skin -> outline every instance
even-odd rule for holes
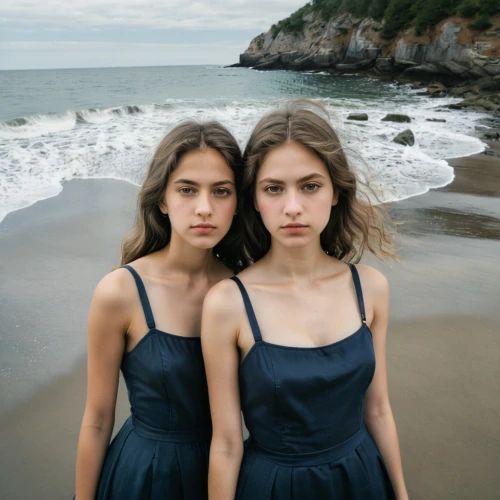
[[[229,230],[236,208],[236,197],[233,172],[220,153],[210,147],[185,154],[169,178],[163,201],[159,208],[169,215],[172,227],[171,242],[163,249],[130,263],[143,279],[158,329],[180,336],[195,337],[200,335],[202,306],[205,295],[212,286],[233,274],[213,256],[212,249]],[[124,269],[117,269],[103,278],[96,288],[89,311],[88,332],[88,380],[87,399],[79,439],[76,472],[76,500],[94,500],[100,472],[113,429],[120,367],[123,354],[132,350],[148,331],[135,282],[130,272]],[[210,223],[216,228],[209,234],[201,234],[192,227],[200,223]]]
[[[351,272],[346,264],[325,254],[320,245],[320,235],[327,224],[331,209],[338,201],[326,167],[319,158],[298,143],[288,143],[273,150],[267,154],[257,174],[255,206],[271,236],[271,248],[263,258],[239,275],[249,294],[256,313],[263,337],[266,342],[287,346],[316,347],[327,345],[352,335],[362,325]],[[234,499],[243,452],[238,381],[238,367],[254,344],[254,340],[241,296],[234,281],[223,280],[207,294],[204,304],[202,324],[202,344],[209,388],[213,427],[209,472],[209,500],[225,500]],[[357,265],[363,290],[368,325],[372,332],[376,358],[376,371],[366,396],[364,420],[385,460],[398,500],[408,499],[403,477],[397,433],[388,396],[385,347],[389,314],[389,288],[386,278],[372,267]],[[284,228],[288,223],[300,223],[306,226],[299,234],[292,234]]]

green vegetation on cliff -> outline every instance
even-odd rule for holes
[[[500,12],[500,0],[312,0],[287,18],[280,21],[271,27],[274,38],[281,31],[298,34],[302,32],[305,25],[304,16],[310,13],[319,13],[324,21],[328,21],[341,13],[350,13],[357,17],[369,17],[383,22],[381,34],[384,38],[390,39],[396,36],[400,31],[409,27],[414,21],[416,34],[422,34],[447,17],[454,15],[472,19],[469,28],[481,30],[490,27],[489,16]]]
[[[310,5],[306,4],[291,15],[287,18],[278,22],[277,24],[272,26],[271,28],[274,38],[281,31],[293,33],[298,33],[302,32],[305,23],[303,18],[310,10]]]

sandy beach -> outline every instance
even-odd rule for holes
[[[444,188],[394,204],[390,212],[401,225],[402,262],[388,266],[369,257],[365,260],[387,274],[391,285],[391,322],[388,341],[388,364],[391,400],[400,436],[404,470],[411,499],[431,500],[458,499],[498,500],[500,485],[498,466],[500,458],[500,307],[500,161],[485,154],[454,160],[456,179]],[[60,195],[8,215],[0,225],[0,339],[2,346],[0,353],[0,499],[11,500],[33,498],[52,500],[71,498],[74,488],[74,465],[78,433],[85,401],[86,316],[91,294],[99,279],[117,263],[120,240],[133,222],[136,188],[124,182],[109,180],[80,180],[66,183]],[[126,395],[121,383],[115,429],[119,427],[128,414]]]

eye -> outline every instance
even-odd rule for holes
[[[303,190],[311,192],[315,191],[321,187],[317,184],[313,183],[308,183],[303,186]]]
[[[178,190],[181,194],[189,195],[194,193],[194,190],[191,188],[187,187],[183,187]]]
[[[274,185],[272,185],[265,188],[265,191],[270,193],[272,194],[276,194],[282,191],[282,188],[278,186]]]
[[[214,192],[215,195],[218,196],[227,196],[231,194],[231,192],[229,189],[225,188],[217,188]]]

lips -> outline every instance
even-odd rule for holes
[[[192,229],[196,234],[201,235],[208,235],[212,233],[215,229],[215,228],[216,227],[209,223],[200,223],[192,227]]]
[[[303,224],[297,223],[290,223],[284,226],[283,225],[283,229],[286,233],[291,234],[300,234],[306,231],[306,230],[308,226]]]

